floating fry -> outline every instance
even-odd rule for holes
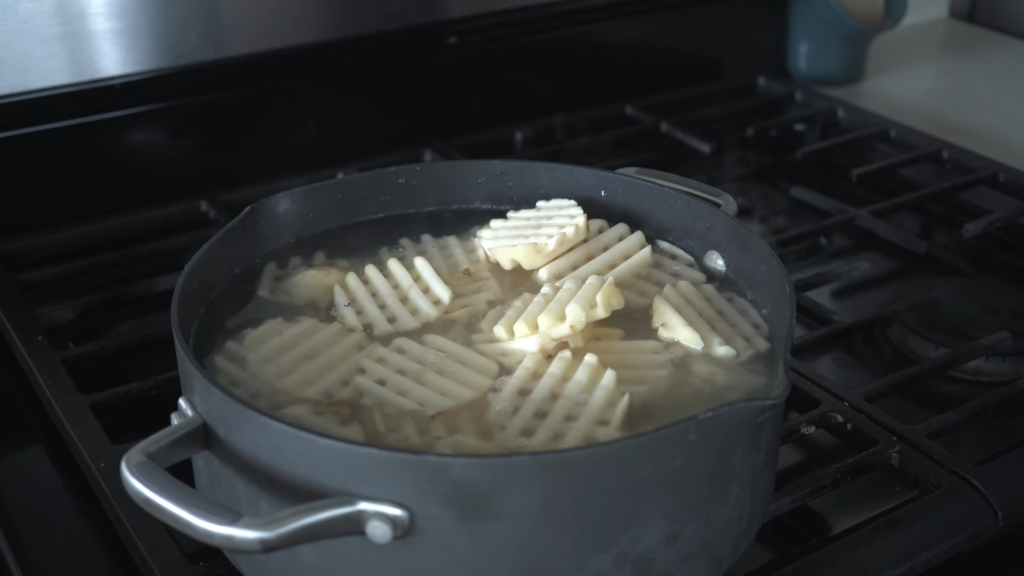
[[[583,281],[593,275],[597,275],[614,277],[618,282],[639,276],[646,272],[652,261],[652,251],[641,231],[631,232],[629,226],[620,223],[591,238],[535,272],[533,278],[540,283],[553,283],[560,286],[568,279],[577,279]]]
[[[345,277],[351,269],[350,263],[343,259],[328,259],[323,251],[316,251],[311,259],[304,259],[298,256],[292,257],[283,269],[275,262],[270,262],[264,266],[256,292],[262,297],[296,305],[316,305],[322,308],[330,306],[333,296],[333,286],[344,281]]]
[[[534,209],[508,211],[506,219],[495,219],[477,232],[480,244],[491,261],[496,262],[507,270],[519,267],[529,270],[534,270],[550,262],[586,238],[588,233],[587,216],[574,200],[556,199],[547,201],[538,201]]]
[[[743,358],[754,352],[765,352],[771,347],[760,331],[738,310],[723,297],[713,286],[705,284],[698,287],[689,282],[681,281],[674,286],[666,285],[661,295],[655,296],[652,306],[652,327],[657,328],[659,337],[666,342],[676,342],[693,351],[705,353],[718,358]]]
[[[387,277],[373,264],[365,266],[363,279],[351,272],[346,276],[344,286],[336,283],[333,292],[337,320],[353,330],[362,331],[368,325],[375,336],[384,336],[418,329],[441,316],[453,300],[453,292],[437,274],[425,258],[414,257],[412,271],[407,270],[398,259],[392,258],[387,261]]]
[[[674,285],[680,281],[687,281],[695,285],[703,284],[707,281],[706,277],[698,268],[697,262],[683,250],[665,241],[657,240],[654,244],[654,248],[650,265],[645,272],[619,281],[620,288],[626,301],[626,305],[632,308],[644,308],[650,306],[654,296],[660,293],[666,285]]]

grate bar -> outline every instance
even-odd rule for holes
[[[686,113],[668,118],[667,121],[676,124],[688,124],[718,119],[759,109],[773,105],[793,101],[794,97],[794,92],[783,92],[785,93],[764,94],[732,103],[710,107]]]
[[[167,336],[172,328],[168,322],[167,324],[138,330],[131,333],[112,338],[79,344],[66,348],[57,351],[63,361],[83,360],[98,355],[106,355],[127,347],[145,343]]]
[[[78,259],[53,266],[26,271],[16,275],[16,280],[20,283],[41,283],[55,281],[94,271],[97,268],[108,267],[172,252],[193,246],[197,248],[218,231],[220,226],[203,228],[118,250]]]
[[[794,339],[792,349],[794,355],[805,352],[812,348],[829,343],[853,333],[890,319],[900,312],[908,307],[922,303],[932,296],[928,293],[888,305],[860,318],[846,322],[837,323],[812,332],[804,334]]]
[[[1005,386],[996,391],[976,399],[928,421],[918,426],[925,436],[930,438],[956,422],[973,415],[1024,392],[1024,379]]]
[[[796,159],[802,160],[810,156],[849,145],[879,138],[884,135],[891,138],[891,129],[886,127],[878,126],[853,131],[840,136],[824,140],[808,145],[796,150],[795,155]]]
[[[972,238],[1004,226],[1024,217],[1024,203],[1019,206],[1000,211],[971,221],[964,224],[960,232],[964,238]]]
[[[716,143],[692,131],[668,121],[660,123],[660,130],[665,134],[679,141],[695,151],[704,155],[712,155],[716,149]]]
[[[823,405],[807,413],[792,418],[784,422],[782,432],[780,436],[780,444],[787,444],[805,435],[813,433],[818,429],[841,421],[842,417],[835,411],[834,407],[827,405]]]
[[[820,325],[831,325],[843,322],[843,318],[838,313],[819,302],[804,292],[796,291],[795,296],[798,311]]]
[[[943,150],[939,148],[930,148],[897,156],[852,169],[849,174],[850,179],[855,182],[866,176],[900,168],[943,156]]]
[[[870,449],[834,466],[802,478],[778,492],[772,502],[766,517],[766,521],[776,518],[822,495],[847,484],[875,468],[892,463],[892,456],[888,451],[892,447],[883,444]]]
[[[972,276],[978,275],[976,271],[970,264],[954,254],[939,248],[910,233],[858,209],[853,208],[806,187],[797,185],[790,188],[790,196],[833,214],[846,215],[851,214],[855,223],[860,227],[913,253],[935,259],[945,265]]]
[[[796,279],[792,280],[793,287],[797,290],[808,291],[816,289],[820,287],[845,281],[861,277],[871,271],[871,266],[869,262],[865,261],[858,261],[854,263],[829,270],[825,270]]]
[[[182,271],[178,270],[124,285],[93,293],[84,297],[55,304],[48,304],[36,310],[40,323],[47,328],[62,324],[73,319],[83,310],[93,308],[100,302],[107,299],[163,293],[172,291]]]
[[[884,378],[857,391],[867,402],[874,402],[884,397],[887,391],[896,386],[929,373],[940,372],[952,367],[962,365],[988,354],[1012,342],[1013,338],[1011,334],[1004,331],[1000,331],[972,342],[962,347],[944,352]]]
[[[780,128],[787,127],[812,120],[821,119],[825,120],[836,119],[838,115],[836,108],[826,108],[824,109],[816,109],[789,115],[774,119],[763,121],[748,125],[744,131],[746,137],[753,137],[761,133],[773,130]]]
[[[94,403],[102,403],[112,399],[138,393],[142,393],[170,382],[176,387],[178,386],[179,374],[177,370],[170,370],[154,376],[132,382],[107,390],[93,394],[89,396],[90,401]]]

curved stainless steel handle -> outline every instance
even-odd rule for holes
[[[626,167],[616,170],[616,172],[634,177],[674,189],[709,201],[719,206],[722,211],[731,216],[735,217],[738,210],[737,204],[734,198],[726,192],[700,182],[662,171],[635,167]]]
[[[371,541],[382,544],[403,536],[409,529],[410,514],[402,508],[391,504],[348,497],[334,497],[294,507],[266,517],[249,517],[212,501],[175,479],[163,468],[206,450],[206,423],[183,396],[178,403],[179,411],[171,415],[172,425],[152,435],[129,450],[122,460],[120,470],[123,484],[133,500],[156,518],[203,543],[226,550],[240,552],[264,552],[336,537],[365,534]]]

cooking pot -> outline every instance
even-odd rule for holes
[[[794,296],[782,263],[766,243],[735,221],[736,202],[720,190],[670,174],[634,168],[613,172],[567,165],[511,161],[455,161],[383,169],[281,193],[253,204],[209,241],[186,266],[172,298],[172,324],[183,394],[169,426],[133,447],[122,460],[121,473],[126,490],[138,504],[165,523],[201,542],[221,548],[245,575],[435,576],[576,576],[721,575],[752,540],[765,515],[772,494],[785,396],[788,391],[787,366],[794,323]],[[717,250],[733,288],[753,298],[771,329],[771,390],[763,397],[737,400],[643,434],[595,445],[557,451],[488,456],[413,453],[347,442],[290,425],[241,401],[212,379],[196,352],[197,328],[214,294],[247,265],[310,234],[394,214],[458,208],[526,208],[552,196],[576,199],[591,217],[625,222],[651,237],[668,241],[697,256]],[[196,489],[174,480],[164,468],[191,456]],[[395,229],[394,240],[408,233]]]

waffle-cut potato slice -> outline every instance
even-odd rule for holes
[[[538,354],[530,354],[511,377],[507,378],[489,398],[490,404],[486,416],[501,427],[498,439],[520,449],[536,449],[565,448],[619,437],[621,426],[629,407],[630,397],[619,388],[615,371],[601,366],[596,355],[587,354],[580,360],[574,359],[570,351],[564,350],[549,362]]]
[[[624,300],[613,278],[606,278],[594,275],[584,283],[576,279],[567,280],[560,288],[548,283],[542,286],[538,294],[524,294],[511,303],[493,329],[494,335],[500,342],[544,333],[555,340],[564,340],[582,332],[587,324],[609,317],[613,311],[620,309],[624,306]]]
[[[502,289],[489,270],[490,264],[480,251],[474,238],[465,239],[454,236],[434,237],[428,234],[422,234],[418,242],[405,238],[400,239],[395,246],[379,249],[379,255],[385,261],[393,257],[398,259],[408,268],[414,268],[414,258],[418,256],[425,258],[453,292],[454,297],[442,318],[461,320],[478,317],[501,301]]]
[[[305,259],[299,256],[293,256],[285,267],[279,267],[277,262],[269,262],[263,269],[257,288],[257,294],[265,298],[301,306],[306,305],[314,305],[324,308],[330,306],[333,295],[333,286],[337,283],[341,283],[351,268],[351,264],[345,259],[328,259],[323,251],[316,251],[310,259]]]
[[[366,431],[367,443],[389,447],[414,451],[433,451],[435,446],[431,423],[428,417],[421,412],[398,410],[385,406],[364,407],[362,422]]]
[[[663,342],[656,340],[633,340],[609,339],[607,340],[592,340],[574,352],[578,354],[593,354],[597,356],[600,363],[616,372],[619,385],[636,400],[651,391],[669,384],[673,377],[672,358]]]
[[[726,300],[713,286],[705,284],[698,287],[689,282],[681,281],[674,286],[667,285],[661,295],[655,297],[652,306],[652,327],[657,328],[660,339],[669,342],[677,342],[693,351],[705,353],[718,358],[744,358],[754,352],[766,352],[771,346],[752,324]]]
[[[484,396],[468,404],[445,412],[434,417],[432,427],[437,451],[444,453],[496,454],[508,452],[506,448],[495,442],[495,428],[491,422],[482,417],[487,407],[487,402]]]
[[[353,378],[353,386],[361,392],[364,403],[402,411],[422,411],[429,415],[438,413],[468,402],[487,393],[501,369],[497,363],[472,350],[438,335],[423,335],[421,345],[407,338],[396,338],[388,348],[378,347],[365,356],[360,363],[360,373]]]
[[[353,332],[335,322],[323,322],[310,318],[299,318],[291,322],[277,317],[246,331],[225,343],[221,350],[212,356],[210,364],[216,379],[228,385],[242,385],[254,389],[272,389],[300,398],[325,401],[347,398],[349,381],[359,368],[361,358],[376,346],[363,332]]]
[[[651,263],[646,272],[619,281],[620,288],[625,298],[627,306],[631,308],[645,308],[651,305],[654,296],[660,293],[666,285],[674,285],[679,281],[688,281],[695,285],[705,284],[708,278],[699,270],[697,261],[680,248],[662,240],[654,241]]]
[[[344,286],[336,284],[333,291],[336,318],[352,330],[362,331],[368,324],[375,336],[383,336],[420,329],[424,325],[439,318],[451,303],[453,298],[453,292],[436,273],[428,261],[421,257],[413,257],[413,271],[407,270],[398,259],[392,258],[387,261],[387,277],[373,264],[366,265],[362,280],[352,271],[346,276]]]
[[[488,312],[480,322],[480,332],[469,336],[474,348],[485,356],[510,369],[515,369],[529,353],[540,353],[547,357],[553,357],[554,353],[566,347],[568,342],[556,341],[546,334],[541,333],[505,341],[499,341],[493,331],[494,327],[504,314],[504,310],[500,308],[494,308]],[[582,338],[576,341],[579,346],[586,341],[581,339],[589,334],[581,333],[573,336]]]
[[[569,279],[578,279],[582,281],[593,275],[612,276],[619,282],[626,279],[636,277],[646,272],[652,261],[652,251],[641,231],[631,232],[628,225],[620,223],[591,238],[538,270],[533,274],[533,279],[539,283],[553,283],[559,286]]]
[[[760,336],[767,339],[770,333],[769,327],[760,314],[748,300],[732,292],[722,292],[721,294],[724,299],[735,308],[738,313],[742,315],[745,320],[750,323]]]
[[[536,208],[509,211],[505,219],[494,219],[485,227],[477,231],[477,236],[484,251],[490,260],[509,270],[519,267],[529,270],[534,270],[550,262],[585,239],[588,234],[587,216],[574,200],[554,199],[546,201],[537,201]]]
[[[275,412],[281,419],[303,428],[318,432],[332,437],[359,443],[365,442],[366,436],[362,424],[356,419],[351,405],[344,403],[309,403],[305,402],[290,405]]]

